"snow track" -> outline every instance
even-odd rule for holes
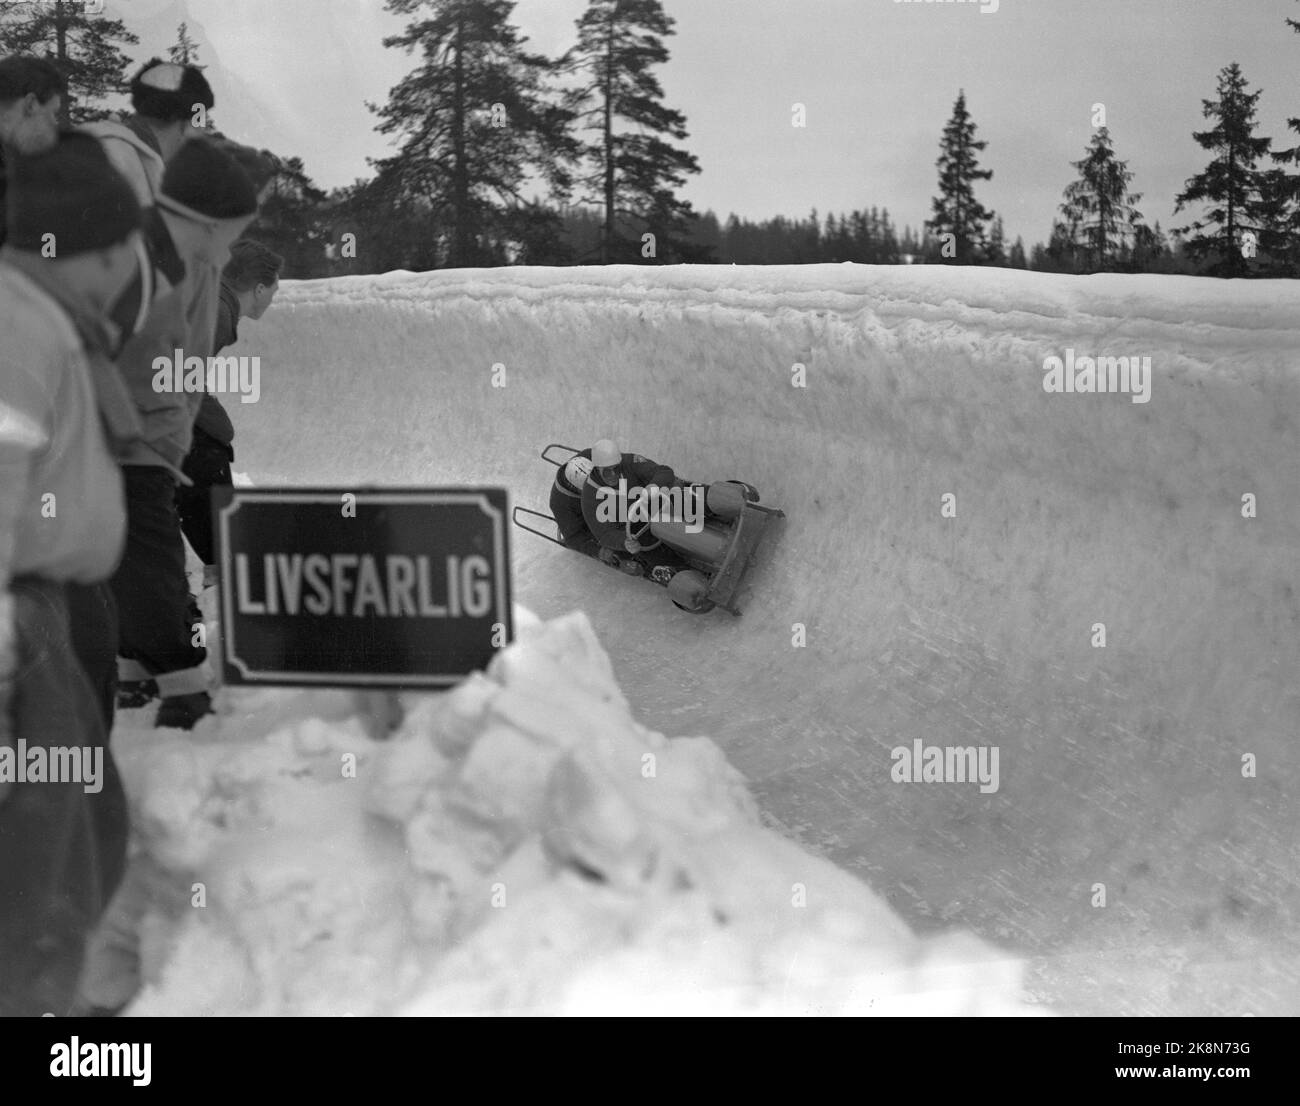
[[[1294,875],[1300,772],[1300,601],[1294,588],[1300,531],[1300,325],[1289,285],[1149,277],[1054,277],[1010,271],[846,266],[720,267],[483,270],[287,283],[274,309],[227,353],[261,356],[262,401],[228,405],[237,428],[238,465],[260,484],[505,483],[516,503],[544,508],[551,470],[536,454],[550,440],[581,446],[609,435],[695,479],[744,478],[789,515],[752,576],[744,617],[683,618],[656,589],[623,579],[519,532],[514,539],[517,599],[547,618],[578,607],[588,612],[638,719],[659,731],[711,735],[748,779],[768,819],[870,882],[916,928],[961,925],[1033,959],[1038,997],[1073,1013],[1300,1013],[1300,897]],[[890,749],[924,744],[999,747],[1000,788],[892,782]],[[1151,398],[1044,393],[1043,360],[1084,354],[1151,358]],[[1256,757],[1257,777],[1243,778],[1242,755]],[[806,387],[792,387],[793,365],[806,365]],[[1245,494],[1255,496],[1257,518],[1241,517]],[[957,517],[941,517],[942,496],[952,494]]]

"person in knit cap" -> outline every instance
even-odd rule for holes
[[[157,694],[161,698],[156,725],[189,728],[211,709],[212,676],[203,646],[194,644],[197,609],[191,604],[185,570],[184,542],[175,505],[175,488],[189,482],[181,467],[190,448],[195,417],[201,403],[216,322],[220,273],[233,243],[257,214],[257,186],[219,143],[203,138],[188,140],[166,165],[157,210],[170,248],[185,275],[154,299],[145,326],[125,344],[117,363],[133,395],[143,426],[143,438],[131,450],[123,463],[128,509],[127,550],[112,583],[119,610],[124,696]],[[173,371],[196,357],[205,369],[198,378]]]
[[[0,250],[0,607],[0,1015],[69,1014],[88,936],[123,874],[127,838],[126,803],[109,746],[101,702],[74,644],[67,595],[69,588],[101,586],[117,566],[127,532],[123,485],[115,454],[126,449],[142,428],[109,356],[113,341],[105,313],[137,270],[141,215],[133,191],[90,137],[66,133],[44,154],[12,157],[6,210],[7,242]],[[114,626],[107,620],[97,631],[110,639]],[[111,639],[99,655],[114,653]]]

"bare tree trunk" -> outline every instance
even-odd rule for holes
[[[602,226],[601,243],[601,264],[609,264],[614,231],[615,209],[615,172],[612,123],[614,17],[616,13],[611,11],[607,34],[607,49],[605,63],[604,118],[604,159],[605,165],[604,194],[605,216]]]
[[[454,50],[454,109],[453,132],[454,156],[453,179],[453,203],[455,224],[453,234],[453,255],[450,260],[453,267],[464,267],[470,262],[471,238],[469,222],[468,175],[466,136],[465,78],[463,44],[463,20],[458,20]]]

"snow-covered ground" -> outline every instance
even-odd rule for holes
[[[743,616],[685,617],[658,590],[516,533],[516,598],[551,623],[533,625],[490,674],[443,696],[407,696],[407,719],[392,742],[371,742],[350,694],[225,689],[221,715],[190,736],[143,731],[128,717],[117,736],[158,906],[146,920],[144,1012],[512,1009],[837,1011],[1010,1009],[1024,960],[1030,1002],[1074,1014],[1300,1013],[1300,896],[1297,848],[1300,613],[1294,588],[1300,529],[1300,328],[1289,283],[849,266],[467,270],[291,284],[230,353],[261,356],[261,401],[228,405],[237,428],[237,465],[259,485],[505,483],[519,503],[543,507],[552,470],[535,456],[549,440],[581,446],[608,435],[697,479],[746,478],[790,516],[755,572]],[[1088,354],[1151,358],[1151,396],[1045,393],[1044,359]],[[998,748],[999,784],[895,782],[891,751],[914,744]],[[204,883],[207,906],[192,908],[192,883]]]

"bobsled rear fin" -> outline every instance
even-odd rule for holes
[[[542,459],[557,467],[564,465],[571,457],[577,454],[582,450],[558,443],[549,443],[542,451],[540,455]],[[549,455],[552,450],[560,450],[566,454],[558,460]]]
[[[512,513],[512,520],[518,527],[563,547],[564,543],[557,538],[532,527],[520,519],[520,514],[542,520],[549,523],[554,527],[558,525],[552,516],[536,511],[518,506],[514,506]]]

